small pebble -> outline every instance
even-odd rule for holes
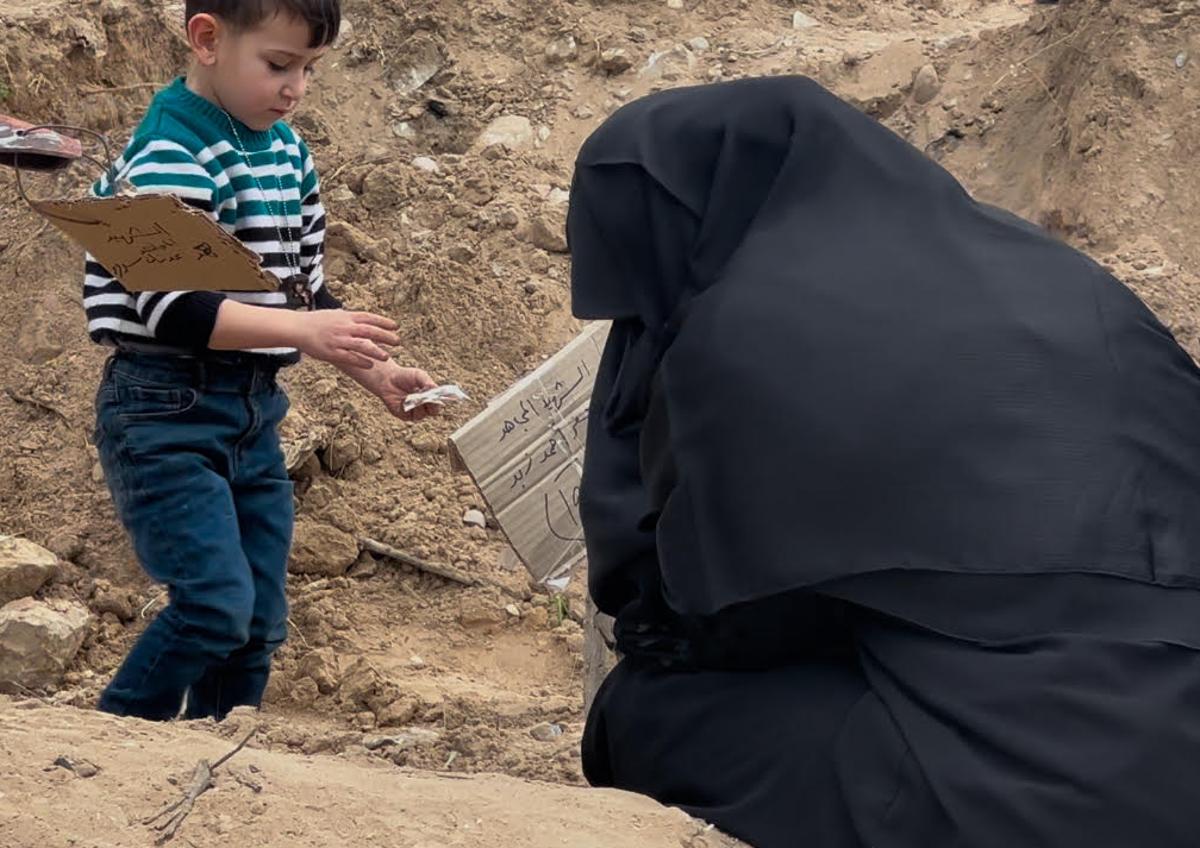
[[[542,742],[550,742],[563,735],[563,730],[562,726],[555,723],[544,722],[534,727],[530,730],[530,735],[536,740]]]

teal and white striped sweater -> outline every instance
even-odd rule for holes
[[[260,133],[238,122],[234,133],[229,116],[219,107],[189,90],[181,78],[157,94],[129,144],[115,165],[117,172],[140,193],[169,193],[213,217],[223,228],[261,256],[264,268],[282,280],[294,273],[296,265],[311,278],[317,308],[337,308],[341,306],[325,287],[322,268],[325,222],[317,174],[308,148],[283,121]],[[130,292],[89,254],[85,268],[84,301],[90,337],[100,344],[143,343],[191,352],[206,348],[221,301],[228,298],[255,305],[288,308],[285,292]],[[291,348],[253,351],[294,361],[299,355]],[[106,175],[91,188],[94,195],[107,196],[113,191]]]

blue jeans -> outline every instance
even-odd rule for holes
[[[187,695],[186,718],[223,717],[234,705],[259,705],[266,687],[272,653],[287,637],[286,569],[293,526],[292,490],[276,430],[289,405],[275,378],[277,368],[260,358],[234,354],[211,359],[117,353],[108,361],[97,396],[96,444],[113,500],[144,570],[169,590],[169,604],[146,629],[99,700],[101,711],[156,720],[176,718]]]

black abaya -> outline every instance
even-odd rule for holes
[[[616,621],[625,659],[596,699],[585,740],[585,769],[593,782],[633,789],[690,810],[763,848],[788,846],[1181,848],[1200,844],[1200,661],[1200,371],[1135,296],[1088,259],[1009,214],[974,202],[949,175],[888,131],[803,78],[776,78],[665,92],[622,108],[585,144],[578,161],[569,220],[575,314],[615,321],[594,391],[581,503],[593,597]]]

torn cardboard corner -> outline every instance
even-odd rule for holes
[[[597,368],[609,329],[609,322],[597,322],[590,325],[565,348],[492,401],[487,408],[450,437],[451,454],[472,477],[516,553],[536,580],[545,583],[565,575],[586,556],[579,512],[579,496],[589,403]]]
[[[173,195],[142,195],[131,197],[95,198],[65,201],[35,201],[31,205],[61,231],[84,248],[130,291],[178,291],[207,290],[234,291],[279,291],[279,279],[262,268],[259,256],[234,238],[203,212],[190,208]]]

